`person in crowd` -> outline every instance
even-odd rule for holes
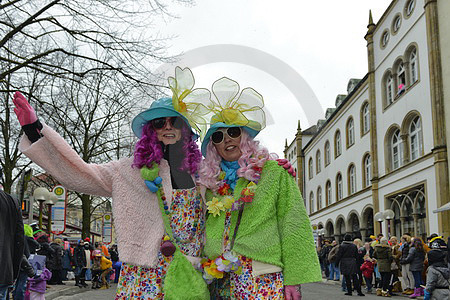
[[[85,280],[86,271],[91,267],[91,257],[90,246],[89,242],[83,242],[83,240],[79,240],[74,250],[74,255],[73,260],[75,268],[75,285],[80,287],[87,287]]]
[[[358,249],[358,253],[356,261],[357,265],[357,271],[358,279],[360,283],[361,287],[363,284],[363,275],[361,270],[360,269],[361,266],[364,262],[364,258],[366,250],[365,249],[361,239],[357,238],[355,238],[353,242],[357,247]]]
[[[11,196],[0,189],[0,234],[2,238],[2,242],[0,245],[0,260],[1,264],[0,271],[0,300],[7,300],[8,290],[13,286],[14,282],[18,276],[23,257],[24,249],[24,230],[21,211],[18,201]]]
[[[45,293],[47,285],[47,282],[52,276],[51,272],[46,268],[45,267],[39,275],[29,279],[30,287],[29,285],[30,296],[30,300],[45,300]]]
[[[28,277],[34,277],[36,273],[28,261],[28,259],[30,256],[30,244],[35,245],[33,244],[38,243],[32,238],[33,234],[33,230],[28,224],[24,224],[24,232],[25,236],[24,247],[24,253],[21,264],[20,269],[19,275],[14,286],[14,289],[12,293],[14,300],[23,300],[25,296],[27,281]],[[31,240],[29,239],[31,236]]]
[[[363,255],[367,255],[372,258],[373,256],[374,249],[373,248],[371,245],[370,240],[369,242],[366,238],[366,243],[365,241],[364,246],[365,254]]]
[[[65,285],[62,281],[62,271],[63,267],[62,263],[63,253],[63,242],[61,239],[57,238],[50,245],[50,246],[54,251],[54,252],[50,257],[50,258],[47,262],[47,268],[51,271],[52,275],[51,279],[48,282],[48,284],[53,285],[53,284],[60,285]]]
[[[213,114],[211,125],[204,138],[201,149],[205,158],[200,169],[200,183],[207,188],[205,194],[208,211],[205,232],[205,260],[202,264],[205,278],[211,281],[211,297],[230,297],[234,299],[264,298],[264,295],[271,295],[272,299],[282,299],[295,300],[301,298],[300,284],[322,280],[321,273],[309,219],[299,190],[294,178],[275,161],[276,157],[253,138],[265,127],[265,116],[262,108],[264,104],[262,96],[251,88],[244,89],[238,97],[239,87],[238,83],[228,78],[224,77],[213,83],[212,93],[215,97],[209,106]]]
[[[109,250],[110,256],[111,254],[111,259],[113,263],[113,269],[115,270],[115,274],[114,283],[117,283],[119,278],[120,271],[122,264],[119,259],[119,255],[118,251],[117,246],[116,244],[113,244]]]
[[[335,264],[336,260],[336,256],[339,249],[339,245],[337,244],[336,240],[333,240],[331,244],[331,248],[330,252],[328,256],[328,260],[330,264],[329,266],[330,270],[329,280],[339,281],[340,279],[340,275],[339,266]]]
[[[192,263],[197,265],[202,247],[204,219],[204,212],[200,194],[196,185],[196,176],[201,159],[201,154],[196,143],[197,136],[194,131],[200,129],[197,120],[204,105],[194,101],[209,98],[209,90],[193,89],[194,79],[191,71],[187,68],[183,70],[177,67],[175,71],[175,78],[169,76],[169,85],[173,93],[172,98],[162,98],[152,102],[150,108],[140,113],[133,119],[132,128],[135,135],[139,138],[134,151],[134,157],[126,158],[104,164],[89,164],[83,161],[59,134],[38,120],[37,115],[24,96],[17,91],[14,95],[15,112],[25,133],[20,142],[20,150],[70,190],[112,198],[113,212],[115,219],[116,233],[119,240],[123,265],[115,299],[126,299],[138,293],[146,293],[147,299],[161,299],[171,293],[192,294],[201,298],[209,298],[208,289],[200,274],[195,278],[196,271],[186,256],[175,254],[180,252],[192,258]],[[174,260],[185,266],[184,271],[178,272],[179,268],[168,268]],[[192,288],[190,280],[195,280],[198,288]]]
[[[50,245],[48,235],[41,231],[37,233],[35,237],[37,242],[39,243],[39,249],[38,249],[36,254],[41,255],[46,257],[46,267],[50,270],[52,266],[52,265],[51,261],[53,256],[56,254],[55,251]]]
[[[400,263],[400,259],[402,254],[400,250],[400,246],[398,242],[398,240],[396,236],[392,236],[389,241],[390,245],[391,245],[393,261],[392,260],[391,266],[392,278],[390,282],[391,282],[390,289],[392,293],[399,292],[403,292],[401,284],[399,277],[401,277]]]
[[[415,286],[414,293],[409,296],[410,298],[414,298],[419,296],[423,296],[424,293],[421,285],[423,285],[422,276],[422,272],[424,267],[425,253],[424,247],[422,242],[420,238],[413,238],[412,241],[412,245],[409,250],[407,258],[400,261],[403,265],[404,264],[410,263],[410,270],[413,274]]]
[[[364,296],[361,290],[360,282],[357,275],[358,271],[357,266],[358,250],[357,246],[352,242],[352,237],[349,233],[344,236],[344,241],[340,244],[336,260],[336,264],[339,264],[341,274],[343,274],[346,282],[347,291],[344,295],[352,295],[352,283],[357,292],[358,296]]]
[[[366,254],[364,257],[364,263],[361,265],[360,270],[361,270],[365,280],[366,284],[366,289],[367,293],[372,293],[372,285],[374,269],[374,266],[372,258],[368,255]]]
[[[437,235],[430,239],[429,243],[431,250],[427,254],[429,266],[427,272],[426,287],[424,291],[424,300],[431,300],[450,299],[450,295],[449,286],[450,283],[448,263],[447,262],[448,246],[445,242],[442,237]]]
[[[382,237],[379,244],[376,243],[373,256],[377,261],[378,268],[381,276],[381,288],[377,288],[377,295],[381,295],[387,297],[391,296],[391,292],[389,289],[389,285],[391,278],[391,264],[393,260],[392,255],[392,250],[388,244],[388,240],[384,237]]]
[[[330,264],[328,260],[328,255],[330,252],[332,248],[332,247],[329,240],[327,239],[324,240],[324,245],[323,245],[321,250],[319,254],[319,257],[321,261],[325,277],[326,278],[328,279],[330,274]]]
[[[101,251],[99,250],[94,250],[92,254],[93,256],[93,263],[92,267],[93,275],[93,288],[107,289],[109,288],[109,284],[107,283],[106,276],[108,276],[110,271],[112,270],[112,263],[110,260],[103,256]],[[99,281],[101,278],[101,286],[99,286]]]
[[[67,273],[72,270],[72,263],[73,259],[72,254],[72,250],[69,242],[67,238],[63,238],[63,247],[62,268],[62,279],[63,281],[67,281]]]
[[[405,263],[406,259],[408,256],[410,248],[411,242],[411,238],[408,234],[404,234],[401,238],[401,244],[399,249],[401,253],[400,260],[399,260],[401,267],[401,271],[402,275],[401,277],[403,282],[402,286],[405,290],[401,293],[405,295],[410,295],[414,293],[413,287],[415,286],[414,278],[410,269],[410,263]]]

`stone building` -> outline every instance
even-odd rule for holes
[[[450,136],[449,121],[445,122],[445,111],[449,111],[450,101],[444,106],[445,99],[450,99],[450,37],[448,16],[450,9],[449,1],[439,0],[393,0],[376,25],[370,12],[367,35],[368,72],[363,79],[350,79],[347,88],[347,94],[337,96],[334,108],[327,109],[325,118],[303,132],[299,124],[295,138],[289,145],[286,140],[285,155],[299,172],[298,179],[312,223],[324,229],[324,237],[340,239],[346,232],[364,238],[380,231],[398,236],[407,233],[424,238],[431,233],[437,232],[449,236],[449,212],[436,214],[432,211],[449,202],[449,180],[447,140]],[[392,219],[374,220],[374,215],[389,209],[395,213]],[[442,55],[441,45],[447,51]]]

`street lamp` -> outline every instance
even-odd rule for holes
[[[52,206],[57,203],[58,199],[56,195],[53,193],[49,192],[49,195],[48,199],[43,203],[48,205],[48,227],[47,225],[48,232],[49,237],[51,233],[52,212]]]
[[[43,206],[44,202],[48,199],[49,195],[49,191],[45,188],[41,187],[39,187],[34,190],[33,195],[34,199],[38,201],[39,203],[39,229],[43,230],[42,229],[42,222]]]
[[[380,233],[382,233],[382,223],[384,220],[385,219],[384,214],[383,212],[378,212],[374,215],[374,219],[378,222],[379,222],[380,226]]]
[[[388,236],[390,239],[390,232],[391,234],[390,225],[390,220],[394,219],[395,215],[395,212],[393,210],[389,209],[388,209],[386,210],[385,210],[383,214],[385,219],[387,220],[388,226]]]

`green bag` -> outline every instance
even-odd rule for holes
[[[207,285],[200,272],[194,269],[191,263],[181,252],[177,247],[172,261],[167,272],[164,284],[164,299],[171,300],[198,300],[202,299],[206,300],[211,298],[210,297]]]
[[[178,246],[174,243],[176,250],[174,254],[165,278],[163,291],[164,293],[164,299],[169,300],[209,300],[210,298],[209,291],[206,283],[202,276],[201,272],[197,271],[192,265],[190,261],[182,254]],[[162,213],[166,233],[170,236],[171,240],[173,240],[173,236],[168,215]],[[160,203],[161,212],[164,212],[163,202],[161,198],[161,188],[156,192]]]

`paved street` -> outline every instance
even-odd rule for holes
[[[334,284],[320,283],[312,283],[303,285],[302,289],[303,293],[303,300],[308,300],[312,299],[317,300],[327,299],[340,300],[346,300],[351,299],[350,297],[345,295],[341,291],[339,286]],[[61,300],[109,300],[114,299],[116,289],[116,285],[112,285],[110,289],[106,290],[94,290],[88,289],[86,292],[73,295],[74,296],[62,296],[54,299]],[[353,298],[369,300],[367,299],[381,299],[373,294],[366,294],[366,297],[359,297],[353,294]],[[393,297],[390,299],[409,299],[407,298],[398,296],[397,297]],[[424,299],[420,297],[416,299]]]

